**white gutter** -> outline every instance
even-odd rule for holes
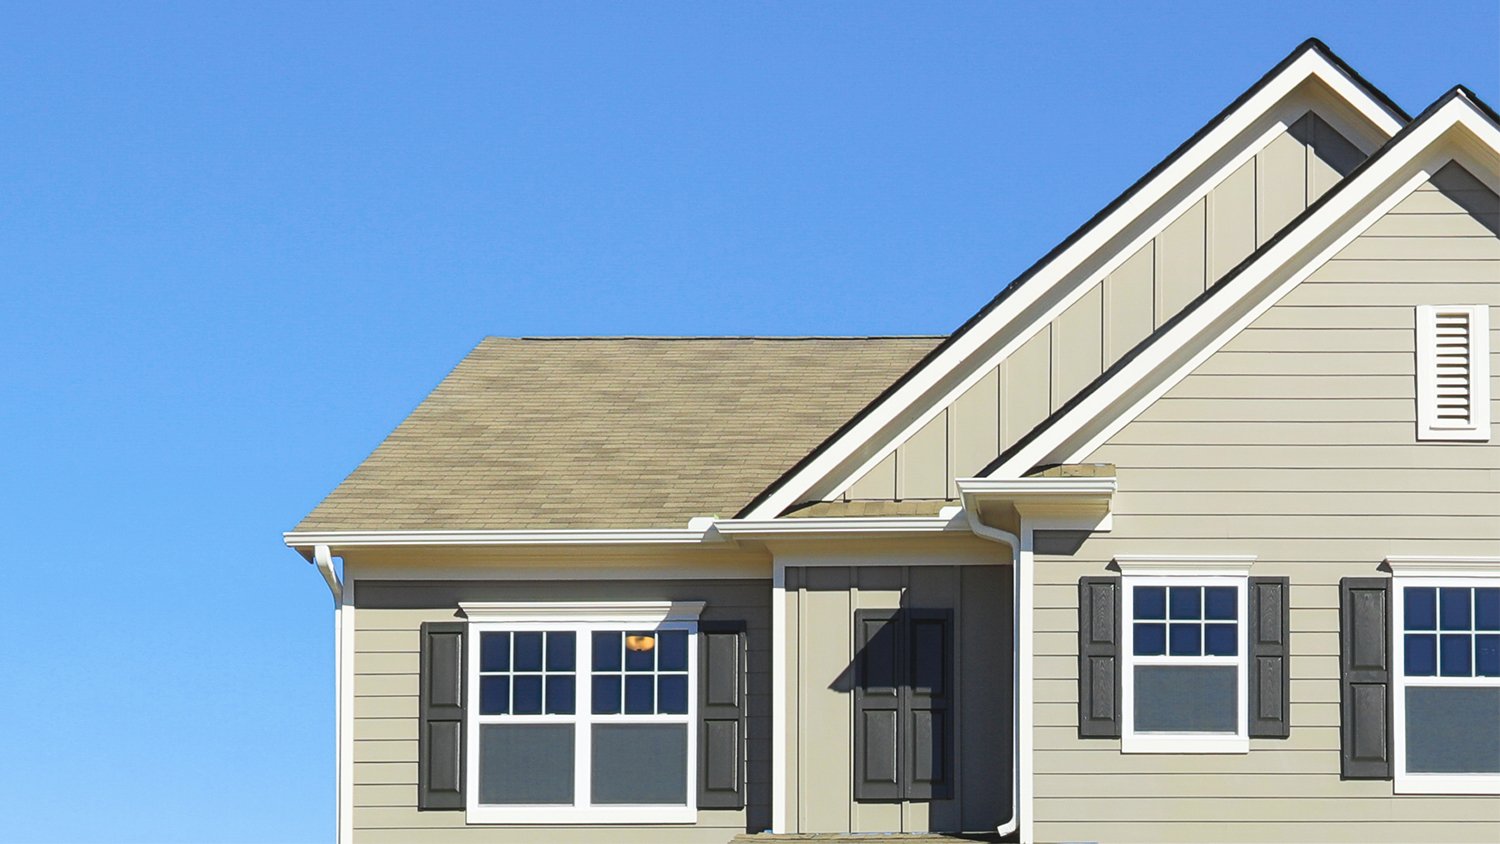
[[[509,530],[420,530],[289,532],[283,534],[284,544],[294,548],[322,545],[337,547],[374,546],[436,546],[451,545],[480,546],[507,545],[637,545],[700,544],[716,540],[712,533],[712,520],[694,520],[689,528],[607,529]]]
[[[314,548],[313,563],[322,575],[327,584],[330,591],[336,608],[341,604],[342,594],[342,585],[332,563],[332,558],[330,546],[326,544],[317,544]]]
[[[1012,684],[1014,708],[1012,723],[1012,813],[1009,819],[997,827],[997,834],[1002,837],[1018,830],[1020,820],[1019,803],[1019,786],[1021,774],[1019,745],[1020,733],[1019,725],[1021,704],[1019,668],[1022,652],[1019,647],[1020,637],[1021,604],[1020,539],[1014,534],[983,523],[979,517],[977,503],[972,503],[965,494],[963,511],[969,529],[978,537],[1005,545],[1010,549],[1012,564],[1013,661],[1012,668]]]

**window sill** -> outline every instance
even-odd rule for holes
[[[1249,752],[1249,737],[1229,735],[1197,734],[1127,734],[1122,737],[1121,752],[1127,754],[1245,754]]]
[[[466,813],[465,822],[469,825],[599,825],[630,824],[694,824],[697,820],[696,808],[680,806],[600,806],[583,808],[570,806],[471,806]]]
[[[1490,795],[1500,795],[1500,775],[1486,774],[1399,774],[1395,777],[1394,790],[1396,794]]]

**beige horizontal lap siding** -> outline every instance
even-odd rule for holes
[[[1363,154],[1311,111],[1194,203],[995,368],[847,489],[844,499],[956,498],[953,479],[973,475],[1068,400],[1271,237],[1363,160]],[[1476,257],[1480,252],[1471,245],[1456,249],[1459,256]]]
[[[1037,841],[1160,842],[1489,842],[1500,841],[1500,797],[1396,795],[1390,781],[1344,781],[1339,778],[1339,579],[1375,575],[1385,555],[1500,555],[1500,431],[1487,443],[1416,443],[1413,307],[1420,304],[1500,304],[1500,225],[1473,196],[1455,198],[1428,185],[1406,200],[1133,421],[1085,460],[1116,464],[1119,482],[1113,531],[1084,541],[1075,553],[1039,556],[1034,597]],[[1290,577],[1291,738],[1254,741],[1245,755],[1123,755],[1118,741],[1077,738],[1077,582],[1082,576],[1102,574],[1118,554],[1255,554],[1252,574]],[[1442,184],[1472,182],[1445,170]],[[1500,217],[1500,198],[1486,200]],[[1046,550],[1067,550],[1059,539]],[[1500,366],[1493,387],[1500,397]]]
[[[476,844],[604,844],[611,842],[722,844],[743,831],[760,829],[769,823],[770,648],[770,582],[758,580],[632,581],[434,581],[428,582],[360,581],[355,582],[353,777],[355,839],[360,842],[472,842]],[[693,825],[574,826],[550,827],[466,825],[464,811],[416,811],[421,623],[456,620],[458,601],[705,600],[703,620],[745,621],[749,635],[749,707],[748,810],[702,810]]]

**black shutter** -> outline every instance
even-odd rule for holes
[[[1289,579],[1284,577],[1254,577],[1249,579],[1248,611],[1249,667],[1249,736],[1259,738],[1288,738],[1290,729],[1289,710]]]
[[[465,761],[465,636],[467,624],[463,622],[431,622],[420,625],[420,661],[418,810],[461,810],[465,808],[464,783]]]
[[[1121,736],[1120,694],[1121,648],[1122,644],[1120,578],[1111,576],[1082,577],[1079,582],[1079,738],[1117,738]]]
[[[902,678],[903,633],[898,610],[856,610],[854,628],[856,659],[854,706],[854,796],[857,801],[898,800],[903,796],[901,760]]]
[[[950,702],[953,677],[952,612],[944,610],[907,610],[905,614],[905,670],[903,723],[906,728],[902,743],[905,770],[904,797],[910,800],[946,799],[952,797],[952,723]]]
[[[747,646],[746,625],[742,622],[705,622],[700,625],[699,641],[698,796],[698,808],[737,809],[745,807],[745,792],[747,709]]]
[[[1390,582],[1388,578],[1344,578],[1340,583],[1341,755],[1341,774],[1344,779],[1392,779],[1391,727]]]

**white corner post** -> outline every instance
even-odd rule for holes
[[[772,791],[772,834],[784,834],[788,832],[788,809],[791,796],[787,793],[788,781],[788,765],[792,763],[787,750],[788,685],[786,673],[788,669],[787,611],[785,587],[785,566],[778,560],[773,565],[772,596]]]

